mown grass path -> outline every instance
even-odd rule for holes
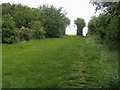
[[[117,61],[116,63],[117,58],[116,55],[117,55],[115,51],[114,52],[110,52],[107,50],[101,49],[100,45],[96,44],[92,38],[78,37],[65,37],[67,38],[52,39],[48,39],[29,41],[29,42],[13,44],[9,45],[3,45],[3,88],[79,88],[83,87],[84,88],[89,87],[87,88],[94,87],[108,87],[117,86],[116,81],[117,83]],[[109,59],[109,63],[107,63],[108,61]]]

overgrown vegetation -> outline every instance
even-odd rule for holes
[[[118,86],[118,82],[117,84],[118,78],[118,52],[114,50],[115,51],[110,51],[95,43],[94,39],[91,37],[85,37],[87,38],[81,37],[67,37],[65,38],[36,40],[34,40],[29,42],[13,44],[3,44],[3,63],[2,67],[3,71],[2,74],[3,80],[2,81],[3,88],[117,88]]]
[[[118,30],[118,26],[119,28],[120,26],[118,19],[120,18],[120,2],[113,2],[115,3],[109,2],[94,2],[93,5],[94,3],[97,7],[96,6],[96,10],[102,9],[102,13],[97,17],[93,17],[90,21],[88,25],[89,31],[90,34],[95,36],[95,38],[97,38],[100,42],[100,43],[108,45],[110,48],[111,49],[118,49],[118,45],[119,47],[118,42],[120,41],[120,37],[119,36],[120,30]]]
[[[67,13],[65,11],[64,13],[62,8],[58,8],[58,9],[51,5],[52,6],[46,5],[44,5],[37,8],[31,8],[27,6],[24,6],[20,4],[16,4],[4,3],[2,5],[2,14],[3,18],[2,25],[2,34],[3,32],[2,39],[3,39],[2,42],[5,43],[12,43],[25,40],[37,39],[46,38],[57,38],[61,37],[65,35],[65,31],[66,27],[70,24],[70,20],[66,16]]]

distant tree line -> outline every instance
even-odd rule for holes
[[[119,20],[120,18],[120,2],[113,2],[115,3],[111,2],[93,2],[92,4],[96,5],[96,11],[99,10],[103,11],[101,13],[98,17],[93,16],[91,20],[90,20],[88,24],[89,34],[93,35],[94,36],[99,40],[99,42],[108,46],[112,49],[117,49],[119,47],[120,35],[119,37],[120,31],[120,30],[118,30],[120,26]]]
[[[55,7],[51,5],[52,6],[47,5],[43,5],[37,8],[31,8],[27,6],[24,6],[20,4],[16,4],[4,3],[3,4],[0,5],[0,6],[2,5],[2,42],[5,43],[13,43],[25,40],[37,39],[48,38],[57,38],[61,37],[65,35],[65,31],[66,27],[70,24],[70,21],[68,17],[66,17],[66,12],[61,8],[55,8]]]

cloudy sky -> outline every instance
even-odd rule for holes
[[[85,22],[88,23],[88,20],[89,22],[91,15],[92,17],[95,11],[95,6],[92,5],[88,2],[91,0],[0,0],[0,3],[6,3],[4,2],[8,3],[7,2],[11,3],[15,3],[16,4],[20,3],[24,5],[26,5],[30,7],[35,7],[36,9],[39,5],[46,4],[53,5],[58,8],[60,7],[64,7],[62,8],[65,9],[67,13],[67,17],[69,17],[71,21],[71,25],[67,28],[66,33],[69,34],[76,34],[76,27],[74,27],[74,20],[78,17],[85,19]],[[84,35],[87,31],[87,28],[86,28],[82,31],[84,31]]]

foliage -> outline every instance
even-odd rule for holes
[[[29,28],[24,28],[26,27],[22,26],[19,33],[20,33],[20,40],[22,41],[27,40],[27,41],[31,39],[32,35],[32,30],[29,30]]]
[[[35,16],[34,14],[33,16],[33,12],[32,9],[26,6],[20,5],[22,4],[17,4],[3,3],[2,6],[2,15],[9,14],[13,17],[14,22],[16,23],[16,27],[20,29],[22,26],[26,27],[27,28],[28,27],[29,29],[31,21],[34,20]]]
[[[15,22],[13,21],[13,17],[12,17],[8,14],[7,14],[3,16],[2,19],[2,42],[5,43],[13,43],[18,41],[19,39],[19,32],[17,28],[15,26]]]
[[[20,33],[19,34],[20,38],[18,39],[22,40],[39,39],[47,37],[49,38],[52,37],[52,38],[61,37],[64,35],[65,35],[65,31],[66,27],[70,24],[70,19],[65,16],[66,14],[66,12],[62,12],[62,8],[60,8],[58,9],[53,6],[44,5],[39,7],[40,8],[31,8],[27,6],[21,4],[17,4],[3,3],[2,6],[2,13],[3,17],[9,14],[12,18],[12,19],[15,24],[13,24],[15,28],[19,29]],[[9,27],[5,28],[5,26],[3,30],[7,30],[9,31],[10,28]],[[11,37],[17,37],[13,35],[11,35],[13,36],[9,35]],[[5,35],[6,32],[4,31],[4,34],[2,35]],[[3,37],[7,38],[6,37],[6,36]],[[14,40],[16,40],[15,38]]]
[[[112,3],[104,3],[100,2],[102,3],[93,3],[98,6],[96,8],[97,11],[98,7],[101,9],[100,7],[104,8],[103,9],[102,13],[97,17],[93,17],[90,21],[88,25],[89,31],[89,33],[93,35],[98,37],[101,43],[103,43],[107,45],[112,49],[115,48],[113,49],[117,49],[118,47],[118,42],[120,39],[119,35],[117,34],[119,34],[118,27],[120,27],[119,24],[118,20],[120,16],[120,11],[119,6],[120,8],[120,2]]]
[[[66,26],[70,24],[70,20],[65,16],[65,13],[62,13],[62,8],[58,8],[58,9],[53,6],[44,5],[40,7],[39,6],[40,12],[40,18],[42,23],[41,23],[43,27],[44,27],[46,32],[45,36],[47,37],[54,38],[62,37],[65,33],[65,28],[68,27]]]
[[[81,35],[81,37],[83,33],[82,30],[85,26],[86,24],[84,20],[85,19],[80,18],[76,18],[78,19],[74,20],[74,24],[78,25],[77,26],[77,35]]]
[[[32,26],[33,33],[33,37],[34,39],[38,39],[45,38],[45,33],[46,33],[44,29],[44,27],[42,27],[40,22],[38,21],[34,21],[31,26]]]

